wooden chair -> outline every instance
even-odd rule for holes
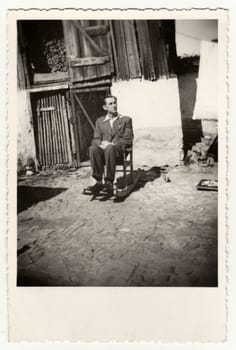
[[[138,180],[138,175],[137,173],[134,177],[133,164],[133,150],[132,146],[127,148],[127,147],[122,149],[122,153],[121,158],[117,160],[116,167],[116,176],[118,172],[122,172],[124,176],[120,177],[115,176],[114,191],[114,195],[116,198],[121,200],[128,196],[134,188]],[[103,197],[104,195],[103,191],[102,191],[98,193],[94,193],[91,199],[92,200],[93,200],[98,197]],[[83,194],[92,194],[91,191],[86,192],[87,190],[86,188],[83,192]]]
[[[123,147],[121,159],[118,159],[117,163],[116,172],[120,172],[124,173],[122,178],[117,178],[116,176],[115,189],[115,196],[118,197],[124,197],[128,195],[132,190],[134,187],[136,183],[134,180],[133,161],[133,148],[132,146],[130,147]],[[122,167],[120,171],[120,166]]]

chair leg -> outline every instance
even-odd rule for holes
[[[126,164],[125,153],[123,156],[123,170],[125,182],[125,190],[127,187],[127,177]]]
[[[133,185],[134,180],[133,173],[133,154],[131,150],[130,157],[130,162],[131,176],[131,182]]]

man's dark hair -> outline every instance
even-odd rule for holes
[[[114,98],[117,102],[117,97],[112,95],[108,95],[104,97],[104,101],[106,104],[106,99],[109,98]]]

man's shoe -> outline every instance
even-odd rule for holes
[[[99,182],[98,181],[95,185],[91,186],[89,186],[83,190],[83,191],[84,194],[88,194],[89,196],[89,194],[93,195],[94,194],[98,194],[102,189],[103,191],[103,184]]]
[[[110,182],[108,181],[107,180],[103,186],[103,191],[104,193],[109,195],[113,195],[114,190],[113,188],[113,184]]]

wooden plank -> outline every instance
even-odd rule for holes
[[[160,41],[160,31],[159,29],[160,21],[154,20],[149,20],[148,22],[148,26],[150,39],[150,43],[152,52],[153,62],[155,74],[157,79],[159,78],[159,70],[160,54],[159,49],[160,51],[160,45],[159,47]]]
[[[52,101],[51,96],[48,96],[47,99],[48,108],[47,106],[50,129],[51,145],[52,146],[51,153],[52,164],[54,165],[57,164],[57,160],[56,143],[56,139],[54,123],[53,112],[55,108],[52,105]]]
[[[62,21],[63,25],[63,29],[65,41],[65,45],[66,49],[67,57],[69,59],[79,56],[80,52],[79,42],[77,36],[77,30],[74,25],[73,21],[68,20],[64,20]]]
[[[81,69],[83,69],[83,72],[84,80],[92,80],[97,78],[98,77],[97,75],[97,71],[96,66],[85,66]]]
[[[155,80],[157,78],[155,73],[153,59],[151,47],[150,39],[147,21],[145,20],[136,20],[136,24],[138,35],[138,43],[140,51],[140,55],[142,71],[145,79],[151,80]]]
[[[41,116],[40,111],[39,101],[37,98],[36,106],[36,110],[37,126],[37,130],[38,136],[37,134],[38,142],[38,146],[39,156],[40,164],[42,164],[44,163],[43,156],[43,151],[42,147],[43,143],[42,134]]]
[[[55,107],[49,106],[47,107],[46,107],[42,108],[44,107],[40,108],[41,113],[43,111],[52,111],[56,108]]]
[[[72,68],[76,67],[85,66],[96,65],[100,65],[105,63],[109,61],[110,59],[110,58],[107,54],[106,56],[94,57],[90,57],[78,58],[71,60],[70,59],[70,64]]]
[[[66,107],[65,97],[62,93],[61,97],[62,99],[62,108],[63,112],[62,116],[64,117],[65,133],[65,138],[66,136],[65,142],[66,140],[67,150],[68,162],[72,163],[72,157],[71,152],[70,141],[69,128],[67,112]]]
[[[112,40],[113,39],[114,40],[113,45],[116,49],[117,57],[117,65],[116,70],[118,79],[128,80],[129,78],[129,70],[127,54],[123,24],[123,21],[115,20],[113,22],[112,20],[113,36]]]
[[[98,65],[94,68],[96,68],[96,74],[97,78],[101,79],[102,78],[107,77],[111,75],[111,66],[110,62],[108,62],[102,65]]]
[[[54,107],[52,107],[51,99],[50,96],[47,96],[47,105],[48,105],[47,109],[48,117],[48,121],[50,129],[49,132],[50,132],[51,146],[51,160],[54,165],[57,163],[56,160],[55,140],[55,131],[53,125],[52,116],[52,112],[54,109]]]
[[[112,72],[116,73],[117,76],[118,63],[117,54],[117,50],[115,42],[114,30],[113,28],[112,21],[110,20],[108,21],[109,29],[109,47],[111,59],[112,65]]]
[[[43,146],[45,150],[45,165],[47,166],[49,163],[49,156],[48,145],[47,132],[46,119],[45,112],[41,112],[42,118],[43,134],[43,139],[44,143]],[[44,107],[45,107],[44,100],[43,96],[42,98],[41,96],[41,106]]]
[[[111,74],[114,73],[114,64],[113,60],[112,45],[111,28],[109,24],[110,21],[106,20],[105,22],[108,29],[106,36],[108,48],[108,52],[110,59],[110,72]]]
[[[81,48],[81,53],[80,57],[86,58],[91,57],[99,56],[99,54],[87,40],[82,36],[81,35],[79,31],[79,37]],[[96,79],[97,77],[97,70],[95,65],[89,65],[91,66],[84,65],[82,69],[81,67],[83,74],[83,80],[89,80]],[[88,26],[90,26],[91,21],[89,20],[82,20],[80,22],[84,29]],[[97,44],[97,40],[93,41]]]
[[[175,21],[173,20],[163,20],[161,21],[162,27],[162,32],[164,36],[163,38],[167,44],[168,46],[168,54],[166,54],[167,58],[168,72],[168,76],[173,75],[171,76],[175,75],[175,65],[177,56],[175,38]]]
[[[27,90],[30,92],[38,92],[51,91],[58,90],[67,89],[69,88],[69,84],[68,83],[64,84],[58,84],[54,83],[56,84],[51,85],[53,84],[48,84],[44,86],[37,87],[35,86]]]
[[[79,82],[84,81],[85,75],[84,76],[84,71],[83,67],[74,68],[70,67],[70,77],[71,83]]]
[[[44,99],[44,106],[46,110],[44,112],[45,114],[46,128],[48,149],[48,165],[51,165],[52,163],[52,144],[51,133],[50,120],[50,116],[48,111],[47,110],[48,105],[47,96],[45,96]]]
[[[69,91],[66,91],[66,108],[68,116],[69,125],[71,141],[71,146],[72,150],[71,150],[73,155],[76,154],[75,140],[74,129],[73,131],[72,117],[70,105],[71,107],[70,100],[70,96]]]
[[[73,21],[75,26],[79,31],[82,35],[96,52],[101,56],[105,56],[106,54],[101,47],[98,46],[95,41],[91,38],[83,27],[80,23],[80,21]]]
[[[30,85],[30,81],[28,68],[26,54],[25,49],[24,36],[23,38],[22,27],[20,21],[18,21],[17,25],[18,39],[19,49],[19,53],[22,59],[22,65],[24,77],[24,84],[25,88],[28,88]]]
[[[44,113],[40,112],[41,121],[42,131],[42,145],[44,156],[44,163],[42,164],[46,165],[47,161],[46,156],[46,146],[45,137],[44,122],[43,114]],[[40,106],[39,110],[42,106],[42,97],[40,97],[39,100],[40,105],[38,106]]]
[[[68,72],[57,72],[53,73],[35,73],[33,77],[33,83],[36,84],[40,84],[52,82],[59,82],[64,81],[69,79],[69,75]]]
[[[63,23],[63,27],[67,57],[69,64],[69,79],[72,83],[76,81],[83,81],[83,70],[76,72],[71,68],[70,64],[70,60],[76,57],[81,57],[81,48],[80,43],[81,41],[78,35],[78,31],[76,27],[75,26],[73,21],[65,20],[67,21],[62,21]]]
[[[51,116],[52,114],[50,110],[47,110],[48,122],[49,130],[50,146],[50,153],[51,163],[52,165],[55,164],[54,161],[54,143],[53,134],[52,121]],[[49,109],[50,105],[49,98],[48,95],[46,98],[47,102],[47,106]]]
[[[59,164],[58,149],[58,138],[56,125],[55,116],[55,106],[52,107],[54,107],[52,111],[51,112],[52,130],[53,136],[53,140],[54,160],[54,164]],[[55,105],[54,104],[53,100],[52,95],[49,97],[50,103],[51,105]]]
[[[170,77],[169,76],[169,72],[167,59],[167,55],[165,46],[165,42],[164,39],[161,39],[160,42],[160,49],[162,60],[163,69],[162,70],[162,76],[166,78]]]
[[[71,80],[72,84],[81,83],[91,80],[100,79],[111,75],[110,67],[110,62],[107,62],[107,63],[103,65],[93,66],[87,66],[76,68],[71,69],[72,74],[71,75]]]
[[[56,94],[55,97],[57,108],[57,118],[59,130],[60,139],[61,155],[61,164],[65,163],[65,159],[66,157],[65,153],[64,140],[63,128],[62,124],[61,115],[60,105],[59,96],[60,95]]]
[[[45,141],[44,124],[43,115],[44,114],[40,113],[40,122],[41,126],[42,144],[41,142],[42,154],[43,164],[46,165],[46,150]],[[41,98],[38,100],[40,104],[42,103]]]
[[[78,127],[77,112],[75,104],[75,92],[70,91],[70,97],[72,109],[73,121],[73,125],[75,141],[76,150],[76,154],[77,166],[80,162],[80,146],[79,142]]]
[[[25,90],[26,88],[26,86],[25,75],[23,62],[22,55],[20,51],[19,43],[18,41],[17,50],[17,77],[18,89],[21,90]]]
[[[134,21],[132,20],[125,20],[123,24],[124,24],[124,33],[126,41],[126,47],[128,60],[129,74],[130,78],[137,78],[141,77],[141,70],[139,61],[139,57],[137,45],[137,42],[135,34]]]
[[[62,105],[62,101],[61,94],[58,94],[57,96],[59,109],[59,113],[61,126],[62,134],[62,143],[64,159],[64,162],[68,162],[68,157],[67,153],[66,140],[65,128],[64,121]]]
[[[108,29],[106,24],[98,24],[98,25],[86,27],[85,29],[88,35],[91,36],[95,36],[102,35],[106,34]]]
[[[84,88],[85,87],[78,88],[74,88],[73,91],[76,92],[83,93],[88,92],[92,92],[96,91],[94,92],[103,91],[108,91],[109,89],[109,87],[107,86],[101,86],[95,87],[97,86],[90,86],[92,87]]]
[[[101,65],[98,66],[97,64],[96,68],[97,76],[99,77],[103,77],[111,74],[110,59],[109,55],[108,54],[109,53],[108,38],[107,33],[105,33],[95,37],[94,39],[99,46],[100,48],[101,46],[106,53],[107,53],[109,59]],[[99,20],[96,22],[100,25],[104,25],[104,21],[103,20]]]
[[[76,82],[73,85],[73,90],[81,90],[86,88],[91,89],[99,87],[110,86],[111,86],[111,80],[105,79],[99,79],[101,80],[90,82],[92,81]]]
[[[163,58],[163,54],[162,50],[161,41],[159,41],[158,44],[158,61],[159,77],[162,78],[163,78],[164,74]]]
[[[52,100],[55,107],[54,113],[55,121],[56,130],[57,138],[57,155],[58,163],[61,164],[63,163],[63,152],[61,138],[62,138],[61,134],[60,125],[60,121],[58,115],[58,108],[57,101],[55,95],[52,95]]]

